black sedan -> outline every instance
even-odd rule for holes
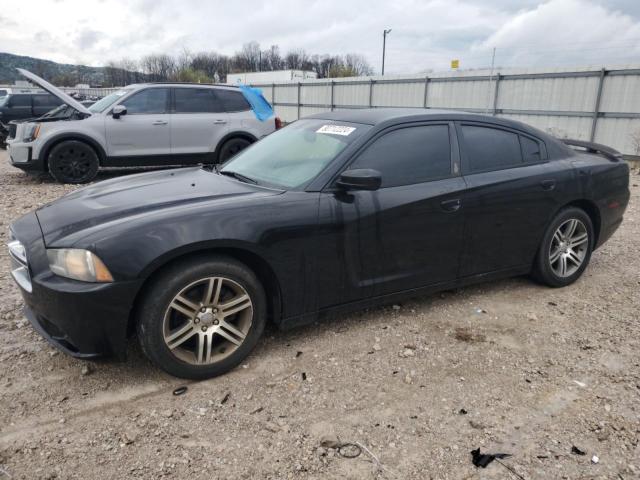
[[[216,169],[192,168],[147,173],[101,182],[76,191],[17,220],[11,228],[12,273],[24,296],[26,316],[40,333],[66,353],[84,359],[106,354],[124,358],[127,335],[136,333],[145,353],[156,365],[174,375],[187,378],[206,378],[224,373],[240,363],[255,346],[268,321],[284,328],[314,321],[323,314],[361,308],[490,279],[527,274],[554,288],[573,283],[587,267],[592,251],[604,243],[620,225],[629,197],[629,168],[617,152],[596,144],[572,141],[574,148],[524,124],[488,116],[435,110],[377,109],[319,114],[299,121],[265,138]]]

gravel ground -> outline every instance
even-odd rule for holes
[[[509,478],[624,479],[640,478],[640,300],[639,211],[640,176],[635,171],[632,180],[632,197],[623,226],[605,246],[594,253],[590,266],[578,283],[563,289],[548,289],[522,277],[451,291],[327,321],[288,332],[269,331],[244,366],[222,377],[197,383],[181,382],[154,369],[132,341],[129,362],[82,362],[58,353],[34,332],[20,313],[21,299],[8,271],[8,259],[4,251],[0,282],[0,479],[169,478],[212,479],[253,478],[505,479]],[[8,165],[6,152],[0,150],[0,242],[5,243],[8,224],[18,216],[75,188],[28,176]],[[495,462],[483,470],[472,466],[470,451],[478,447],[483,451],[512,453],[512,457],[501,461],[515,473]],[[363,445],[358,457],[346,458],[331,446],[330,440]],[[186,384],[187,393],[175,397],[172,390]],[[586,455],[571,453],[574,445]]]

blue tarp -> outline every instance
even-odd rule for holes
[[[272,106],[269,103],[264,97],[261,90],[244,85],[238,85],[245,98],[251,106],[257,118],[261,121],[265,121],[274,114]]]

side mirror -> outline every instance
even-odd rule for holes
[[[346,190],[367,190],[371,191],[379,189],[381,185],[381,174],[377,170],[369,169],[355,169],[343,172],[338,179],[337,186]]]
[[[112,116],[115,120],[119,118],[127,113],[127,109],[126,106],[122,105],[117,105],[113,108],[112,112]]]

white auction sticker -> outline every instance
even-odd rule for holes
[[[315,132],[317,133],[334,134],[338,135],[347,136],[351,134],[356,128],[347,126],[335,125],[324,125]]]

